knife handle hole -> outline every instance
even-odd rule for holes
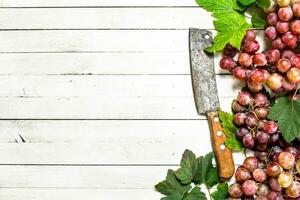
[[[226,149],[224,148],[226,148],[224,144],[220,145],[220,148],[222,151]]]
[[[217,131],[217,136],[221,137],[222,135],[222,131]]]
[[[214,117],[214,122],[219,122],[219,118],[218,117]]]
[[[210,36],[208,35],[203,36],[206,38],[204,39],[210,39]]]

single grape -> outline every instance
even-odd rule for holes
[[[278,192],[279,192],[283,189],[282,188],[279,184],[277,179],[275,178],[271,178],[269,181],[269,185],[272,190]]]
[[[258,165],[258,161],[257,158],[250,156],[252,157],[248,157],[244,160],[243,165],[243,167],[247,169],[248,171],[253,172],[256,168],[257,170]]]
[[[289,31],[290,32],[286,32],[282,37],[282,41],[287,47],[291,48],[295,48],[297,45],[298,40],[298,36],[294,34],[293,34]]]
[[[251,66],[252,64],[252,58],[250,54],[245,53],[241,53],[239,56],[238,61],[241,66],[242,64],[242,66],[247,68]]]
[[[235,63],[233,59],[229,57],[223,57],[220,61],[220,67],[223,69],[228,70],[233,69],[233,68],[235,65]]]
[[[290,60],[291,62],[292,67],[299,68],[300,68],[300,56],[299,55],[295,55],[293,56],[292,56]]]
[[[277,21],[276,28],[277,32],[281,33],[285,33],[289,31],[290,29],[290,23],[288,22],[279,21],[278,23]]]
[[[247,86],[252,93],[257,93],[261,91],[262,91],[263,87],[263,83],[254,82],[252,79],[249,79],[247,82]]]
[[[294,155],[288,152],[283,152],[279,154],[278,159],[278,163],[285,169],[290,169],[294,167],[295,163],[295,159]]]
[[[248,77],[247,70],[241,67],[236,67],[231,71],[234,77],[240,80],[247,80]]]
[[[232,197],[236,198],[240,198],[243,194],[242,188],[241,185],[236,183],[237,184],[233,184],[229,186],[228,191],[229,195]]]
[[[267,21],[270,26],[275,26],[276,25],[278,21],[278,17],[277,13],[273,12],[271,13],[267,16]]]
[[[249,29],[249,31],[248,29],[244,38],[244,41],[254,41],[256,38],[256,34],[253,30]]]
[[[297,84],[300,82],[300,69],[298,68],[291,68],[287,73],[287,77],[289,81],[289,82]]]
[[[255,95],[254,98],[255,105],[260,107],[267,106],[268,106],[269,102],[267,96],[262,93],[259,93]]]
[[[268,115],[269,112],[267,108],[265,107],[257,107],[259,108],[255,108],[255,110],[254,110],[257,117],[262,120],[262,119],[266,119]]]
[[[255,194],[257,192],[258,188],[258,186],[256,182],[252,180],[249,180],[245,181],[242,185],[242,189],[243,193],[247,196],[251,196]]]
[[[266,54],[266,58],[268,63],[272,64],[276,64],[280,58],[281,54],[280,56],[280,51],[276,49],[271,49],[273,50],[269,50]]]
[[[267,178],[267,176],[266,172],[262,169],[255,169],[252,174],[254,180],[260,183],[264,182]]]
[[[241,167],[238,167],[235,173],[235,177],[237,181],[237,182],[242,183],[251,178],[251,175],[249,171],[245,168],[240,166]]]
[[[278,16],[281,21],[290,21],[292,19],[293,15],[293,13],[292,8],[288,7],[282,7],[284,8],[280,8],[278,11]]]
[[[248,148],[253,148],[255,145],[255,141],[252,135],[250,134],[248,134],[244,136],[242,142],[243,140],[243,145]]]
[[[281,37],[279,37],[273,41],[272,42],[272,48],[275,49],[281,50],[285,48],[285,45],[282,40]]]
[[[265,76],[265,71],[261,69],[256,69],[252,71],[250,75],[251,80],[257,83],[265,83],[268,77]]]
[[[244,136],[250,133],[248,129],[244,127],[240,128],[239,128],[236,133],[237,137],[241,140],[242,140]]]
[[[240,104],[239,104],[237,100],[234,100],[232,103],[232,109],[235,113],[240,112],[245,112],[247,109]]]
[[[279,163],[272,161],[268,163],[266,167],[266,171],[268,175],[268,176],[272,177],[276,177],[280,175],[281,174],[283,170],[281,166],[280,167]]]
[[[250,104],[251,102],[252,104],[253,98],[252,100],[252,96],[249,92],[243,91],[239,93],[237,99],[238,103],[242,105],[242,106],[246,106]]]
[[[258,131],[256,135],[256,140],[257,138],[258,143],[263,144],[268,144],[270,140],[270,135],[267,133],[262,131]]]
[[[282,86],[282,82],[283,78],[280,74],[276,73],[274,73],[270,75],[267,81],[267,86],[272,90],[276,90],[281,88]]]
[[[278,181],[279,185],[283,188],[288,188],[293,182],[293,177],[291,173],[287,172],[282,172],[278,177]]]
[[[256,117],[253,113],[247,113],[246,115],[245,122],[248,127],[253,128],[257,125],[258,121],[258,119]]]
[[[259,41],[254,40],[252,41],[247,41],[244,43],[243,52],[250,53],[248,54],[253,54],[259,50],[260,46],[258,42]]]
[[[246,115],[245,113],[236,113],[234,116],[233,122],[237,125],[240,126],[244,124],[245,123]]]
[[[293,34],[298,34],[299,36],[300,32],[300,20],[296,20],[292,22],[291,23],[291,30]]]
[[[260,184],[258,189],[257,194],[259,196],[267,196],[267,195],[270,191],[270,189],[268,185],[266,184]]]
[[[275,133],[276,131],[277,133],[278,127],[278,126],[276,122],[272,121],[268,121],[264,123],[263,129],[266,133],[271,134]]]
[[[300,183],[295,181],[287,188],[286,187],[286,191],[285,189],[287,195],[292,198],[296,198],[300,197]]]
[[[236,54],[236,50],[237,51],[232,45],[228,44],[227,44],[224,49],[223,51],[223,55],[227,57],[233,58]]]
[[[272,133],[270,140],[270,144],[273,145],[277,144],[279,141],[280,137],[279,133],[274,133],[273,135]]]
[[[282,53],[281,58],[285,58],[291,60],[292,57],[296,55],[295,52],[289,49],[286,49],[282,51]]]
[[[264,151],[255,151],[255,153],[254,154],[257,159],[261,161],[265,161],[267,159],[268,155],[268,153]]]
[[[253,63],[256,65],[261,67],[266,65],[267,64],[267,60],[265,55],[262,53],[258,53],[254,55],[253,58]]]
[[[273,40],[275,40],[276,39],[278,34],[277,33],[276,27],[274,26],[271,26],[267,27],[265,31],[265,35],[268,39]]]
[[[281,7],[286,7],[290,5],[291,1],[292,0],[277,0],[277,4]]]
[[[279,192],[271,191],[267,196],[268,200],[284,200],[283,197],[283,195]]]
[[[291,67],[291,63],[289,59],[285,58],[281,58],[277,63],[276,68],[277,66],[278,71],[283,72],[281,73],[286,73]]]

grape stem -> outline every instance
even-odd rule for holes
[[[206,183],[205,185],[208,191],[210,200],[213,200],[211,196],[211,192],[209,187]]]

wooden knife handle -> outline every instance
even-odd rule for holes
[[[222,127],[220,120],[218,116],[218,112],[209,112],[208,114],[207,112],[208,119],[210,126],[210,130],[212,142],[212,146],[215,153],[217,163],[219,171],[219,175],[221,179],[228,179],[232,177],[234,173],[235,169],[234,162],[231,150],[225,146],[226,135],[225,134]]]

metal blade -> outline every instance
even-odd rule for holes
[[[212,44],[212,34],[209,30],[197,29],[192,28],[190,31],[190,60],[191,66],[192,80],[194,95],[195,103],[199,114],[204,114],[210,111],[216,111],[219,107],[219,101],[215,74],[214,65],[213,55],[210,55],[204,52],[204,49]]]

